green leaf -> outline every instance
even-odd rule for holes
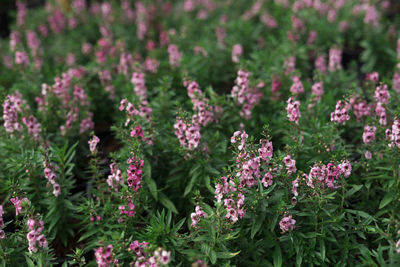
[[[97,228],[93,229],[92,230],[87,232],[80,237],[78,241],[79,242],[80,242],[95,234],[99,232]]]
[[[387,193],[381,201],[379,207],[379,209],[382,209],[383,208],[390,203],[393,199],[393,195],[390,191],[389,193]]]
[[[217,255],[215,251],[213,250],[211,250],[209,255],[211,263],[214,264],[216,263],[217,259]]]
[[[282,265],[282,256],[281,249],[279,245],[278,244],[275,248],[273,256],[273,262],[275,267],[281,267]]]
[[[325,261],[326,253],[325,243],[323,239],[320,239],[320,249],[321,257],[322,261]]]
[[[150,165],[149,163],[145,165],[145,170],[144,177],[145,183],[146,183],[148,187],[150,192],[156,201],[158,200],[158,196],[157,185],[155,181],[151,178],[151,163]]]
[[[187,196],[191,191],[194,185],[196,180],[199,175],[198,176],[196,172],[195,175],[192,176],[188,184],[185,189],[184,194],[184,196]]]
[[[26,262],[29,267],[35,267],[35,265],[33,261],[28,257],[30,256],[25,255]]]
[[[232,253],[230,252],[217,252],[217,258],[222,259],[227,259],[232,258],[239,254],[241,252],[239,251],[237,252]]]
[[[253,239],[255,235],[259,230],[261,228],[262,224],[264,221],[266,213],[264,212],[265,213],[261,213],[261,215],[256,218],[255,223],[254,221],[251,229],[251,238]]]
[[[358,191],[364,186],[362,185],[354,185],[351,189],[346,192],[345,196],[346,198],[349,197]]]
[[[178,214],[178,212],[173,202],[164,194],[160,192],[159,196],[159,200],[163,206],[164,205],[169,211],[170,209],[173,213]]]

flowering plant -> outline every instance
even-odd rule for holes
[[[338,265],[379,266],[400,265],[400,111],[400,40],[395,1],[298,0],[250,1],[185,0],[177,1],[83,0],[47,1],[34,9],[32,1],[18,0],[10,14],[9,34],[0,40],[0,97],[2,118],[0,125],[0,265],[9,266],[190,266],[264,266]]]

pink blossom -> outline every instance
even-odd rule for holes
[[[375,82],[373,83],[378,83],[379,79],[379,73],[377,72],[371,72],[373,73],[368,73],[366,76],[366,80],[371,81]]]
[[[243,49],[241,44],[235,44],[232,49],[232,61],[235,63],[239,63],[241,55],[243,54]]]
[[[100,141],[100,140],[95,134],[92,139],[88,141],[90,148],[91,153],[94,154],[96,150],[97,145]]]
[[[95,252],[96,263],[97,263],[99,267],[107,267],[112,266],[113,260],[113,247],[112,245],[108,245],[105,249],[102,247],[100,247],[94,250]]]
[[[16,212],[16,216],[20,214],[22,211],[23,205],[30,205],[30,201],[26,198],[19,199],[21,198],[17,197],[15,198],[11,198],[10,200],[14,205]]]
[[[366,144],[368,144],[372,143],[375,137],[376,126],[370,126],[366,125],[364,128],[363,138],[363,142]]]
[[[315,63],[315,67],[319,73],[326,74],[327,69],[326,62],[326,55],[324,54],[316,58]]]
[[[295,226],[296,220],[292,219],[292,215],[289,215],[282,218],[279,224],[281,229],[283,233],[293,230],[294,230]]]
[[[388,89],[388,88],[387,84],[382,84],[378,86],[377,85],[374,95],[374,97],[376,101],[381,103],[384,104],[388,105],[390,96]]]
[[[287,101],[287,105],[288,104],[286,108],[287,113],[287,117],[289,121],[294,121],[297,125],[299,122],[299,120],[301,116],[300,109],[300,103],[299,101],[295,101],[293,98],[289,98]]]
[[[169,64],[173,67],[179,67],[181,62],[182,54],[178,51],[178,47],[174,44],[170,44],[168,47],[169,59]]]
[[[295,172],[297,171],[296,165],[296,161],[293,159],[292,159],[290,155],[288,155],[283,158],[283,161],[286,166],[287,171],[289,175],[290,175]]]
[[[267,162],[272,158],[273,154],[273,147],[272,142],[268,141],[264,142],[263,141],[261,148],[258,150],[260,158]]]
[[[192,222],[191,227],[195,227],[198,223],[200,220],[200,218],[204,218],[206,217],[206,213],[203,211],[201,207],[197,205],[195,208],[195,212],[193,213],[191,213],[191,218]]]
[[[329,71],[334,71],[339,70],[343,67],[341,66],[342,54],[342,50],[341,50],[337,48],[331,48],[329,52],[329,68],[328,66]]]
[[[15,64],[20,65],[27,65],[29,64],[29,60],[27,55],[25,51],[16,51],[15,54]]]
[[[351,107],[349,103],[348,102],[344,102],[340,100],[336,103],[335,111],[331,113],[331,121],[335,123],[340,123],[344,125],[350,118],[349,114],[348,116],[348,111],[349,111]]]
[[[128,186],[134,190],[136,192],[141,188],[142,174],[143,173],[142,169],[144,165],[144,161],[140,159],[135,159],[135,157],[131,157],[133,158],[129,158],[127,162],[128,162],[129,166],[127,172],[128,176],[127,181]]]
[[[300,94],[304,93],[304,88],[302,83],[299,77],[297,76],[293,76],[292,78],[293,82],[292,86],[290,88],[290,92],[294,94]]]
[[[291,57],[286,58],[284,64],[283,63],[283,68],[285,71],[285,75],[288,75],[295,71],[296,59],[294,56],[289,56]]]

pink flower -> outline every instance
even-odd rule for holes
[[[54,183],[53,186],[53,193],[57,198],[61,193],[60,185],[56,183]]]
[[[30,203],[30,201],[26,198],[19,199],[19,197],[15,197],[17,198],[11,198],[10,201],[14,204],[16,211],[16,216],[22,212],[22,209],[24,204],[29,205]]]
[[[348,111],[349,111],[351,107],[349,103],[347,102],[343,102],[340,100],[336,103],[335,111],[331,113],[331,121],[335,123],[341,123],[344,125],[350,118],[349,114],[348,116]]]
[[[180,66],[180,62],[182,57],[182,54],[178,51],[178,47],[174,44],[170,44],[168,47],[169,59],[169,64],[173,67],[178,67]]]
[[[341,64],[342,54],[342,50],[341,50],[337,48],[331,48],[329,52],[329,71],[334,71],[339,70],[342,68]]]
[[[304,93],[304,88],[302,83],[299,77],[297,76],[293,76],[292,78],[293,82],[292,86],[290,88],[290,92],[294,94],[300,94]]]
[[[240,57],[243,53],[243,49],[241,45],[242,44],[235,44],[232,49],[232,61],[235,63],[239,63],[240,59],[239,59]]]
[[[27,55],[25,51],[16,51],[15,54],[15,63],[18,65],[27,65],[29,64],[29,60]]]
[[[374,141],[376,128],[375,126],[370,126],[366,125],[364,128],[363,138],[363,142],[366,144],[369,144]]]
[[[287,101],[287,105],[288,104],[286,108],[287,114],[287,119],[288,117],[289,121],[294,121],[297,125],[299,122],[299,120],[301,116],[300,109],[300,103],[299,101],[295,101],[293,98],[289,98]]]
[[[319,73],[326,74],[327,69],[326,62],[326,55],[324,54],[316,58],[315,63],[315,67]]]
[[[296,220],[292,219],[292,215],[289,215],[282,218],[279,224],[281,229],[283,233],[287,232],[291,230],[294,230],[295,226]]]
[[[270,172],[266,172],[268,173],[265,173],[264,178],[263,176],[262,182],[265,188],[266,187],[271,186],[273,183],[273,179],[272,181],[273,177],[272,174]]]
[[[296,59],[294,56],[289,56],[291,57],[286,58],[284,64],[283,63],[283,68],[285,71],[285,75],[288,75],[295,71]]]
[[[197,205],[194,213],[191,213],[191,218],[192,222],[191,227],[195,227],[198,223],[200,220],[200,218],[204,218],[206,217],[206,213],[203,211],[201,207]]]
[[[145,77],[143,73],[139,72],[134,72],[132,75],[131,82],[134,86],[134,89],[135,93],[139,98],[142,101],[147,99],[147,89],[145,83]]]
[[[292,159],[290,155],[288,155],[283,158],[283,161],[286,166],[287,171],[289,175],[290,175],[295,172],[297,171],[296,165],[296,161]]]
[[[375,82],[373,83],[378,83],[379,79],[379,75],[378,72],[371,72],[373,73],[368,73],[366,76],[366,80],[371,81]]]
[[[382,84],[379,86],[377,86],[374,95],[374,97],[377,102],[380,103],[388,105],[390,96],[388,89],[388,88],[387,84]]]
[[[92,139],[88,141],[91,153],[94,154],[96,150],[97,145],[100,141],[100,139],[98,137],[94,135]]]
[[[260,147],[258,151],[259,153],[260,158],[267,162],[272,158],[273,154],[273,147],[272,142],[268,141],[267,142],[263,142],[261,148]]]

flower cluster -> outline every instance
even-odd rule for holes
[[[348,116],[349,109],[350,111],[351,106],[348,102],[344,102],[340,100],[336,103],[335,111],[331,113],[331,121],[335,123],[341,123],[344,125],[350,118],[349,114]]]
[[[387,129],[385,133],[386,134],[386,138],[392,142],[389,144],[389,148],[391,148],[391,149],[397,146],[399,149],[400,147],[400,122],[399,120],[395,120],[393,123],[391,131],[390,129]]]
[[[171,253],[167,251],[160,248],[159,248],[151,253],[151,251],[149,251],[149,243],[147,242],[139,242],[136,240],[130,244],[129,249],[129,250],[134,252],[136,254],[137,258],[135,264],[134,262],[134,266],[140,267],[144,267],[148,266],[157,267],[168,264],[170,261],[170,255]]]
[[[328,66],[329,71],[334,71],[339,70],[342,68],[341,64],[342,54],[342,50],[341,50],[337,48],[331,48],[329,52],[329,68]]]
[[[45,161],[43,162],[44,172],[45,177],[48,181],[53,187],[53,195],[55,195],[57,197],[61,194],[61,190],[60,185],[56,182],[57,176],[55,173],[57,166],[54,165]]]
[[[245,150],[246,148],[246,141],[248,137],[248,134],[244,131],[236,131],[231,138],[230,142],[233,144],[236,144],[239,140],[240,144],[238,145],[238,149],[241,150]]]
[[[97,147],[96,149],[98,142],[99,144],[100,140],[95,134],[92,139],[88,141],[89,145],[90,151],[92,154],[95,154],[96,150],[97,152]]]
[[[283,233],[293,230],[294,230],[295,226],[296,220],[292,219],[292,215],[288,215],[288,216],[283,217],[279,223],[280,227]]]
[[[232,62],[237,63],[239,63],[240,59],[241,54],[242,56],[243,50],[243,49],[241,45],[239,44],[235,44],[232,49]]]
[[[400,64],[397,64],[396,66],[396,70],[393,77],[392,87],[394,91],[395,90],[398,93],[400,93]]]
[[[169,59],[169,64],[173,67],[179,67],[181,62],[182,54],[178,51],[178,47],[174,44],[170,44],[168,47]]]
[[[376,128],[375,126],[371,126],[365,125],[367,126],[364,126],[363,140],[364,144],[369,144],[374,141],[375,136]]]
[[[335,189],[338,188],[338,179],[342,176],[346,177],[350,176],[352,168],[351,164],[346,160],[341,163],[337,165],[330,163],[326,165],[315,164],[311,169],[309,174],[304,175],[306,179],[308,187],[314,188],[314,183],[318,181],[321,185],[326,186],[331,189]]]
[[[287,119],[288,117],[289,121],[294,121],[297,125],[299,122],[299,120],[301,116],[300,109],[300,101],[296,101],[292,98],[289,98],[287,101],[287,105],[286,109],[287,113]]]
[[[262,140],[262,144],[260,148],[258,149],[259,155],[259,156],[263,161],[268,162],[269,162],[270,159],[272,159],[273,153],[273,146],[272,142],[271,142],[267,140]]]
[[[134,157],[127,159],[127,163],[129,164],[127,171],[128,176],[127,181],[128,186],[130,187],[136,192],[141,188],[142,174],[143,173],[142,169],[144,165],[144,161],[141,159],[137,159],[136,161],[135,157]]]
[[[379,86],[377,86],[374,95],[374,97],[377,103],[388,104],[389,102],[390,95],[389,93],[387,84],[382,84]]]
[[[147,101],[142,101],[142,102],[140,107],[138,111],[133,104],[126,99],[122,99],[120,103],[119,110],[121,111],[125,110],[127,114],[128,117],[126,123],[125,121],[125,126],[127,126],[134,116],[139,116],[146,119],[146,121],[150,121],[152,112],[151,108],[147,106]]]
[[[133,217],[135,214],[135,210],[134,212],[135,206],[129,198],[127,208],[123,205],[119,205],[120,215],[127,215],[129,217]],[[119,222],[122,222],[123,220],[124,219],[120,218]]]
[[[104,86],[105,91],[109,92],[110,94],[110,98],[113,99],[115,98],[115,90],[113,85],[112,84],[112,76],[110,71],[108,70],[102,70],[104,71],[99,71],[98,74],[100,81],[101,85]]]
[[[374,83],[378,83],[379,79],[379,73],[377,72],[371,72],[373,73],[368,73],[366,76],[366,80],[369,81],[373,81]]]
[[[27,240],[28,238],[29,245],[28,249],[30,253],[39,251],[38,250],[37,245],[38,243],[39,247],[46,248],[48,245],[46,238],[42,233],[44,226],[43,221],[30,218],[30,219],[27,220],[27,225],[29,230],[30,230],[27,235]]]
[[[110,170],[111,174],[108,176],[107,180],[107,184],[116,191],[118,191],[118,188],[119,184],[123,184],[124,182],[122,178],[122,173],[121,171],[116,164],[117,163],[111,163],[110,166]]]
[[[291,56],[287,58],[282,66],[285,71],[285,75],[288,75],[295,71],[296,62],[296,58],[293,56]]]
[[[28,131],[28,134],[33,137],[33,138],[35,141],[39,141],[40,137],[39,134],[41,131],[41,125],[38,121],[34,116],[30,115],[30,116],[22,118],[22,121],[25,125]]]
[[[19,199],[21,198],[17,197],[14,197],[16,198],[11,198],[10,200],[14,205],[16,213],[16,216],[22,213],[23,209],[26,205],[30,205],[30,201],[26,198]]]
[[[147,58],[144,63],[144,68],[147,72],[156,73],[158,70],[158,66],[159,68],[160,62],[158,60],[150,58]]]
[[[358,100],[357,97],[354,97],[350,99],[350,103],[352,104],[353,112],[353,113],[356,118],[358,122],[360,122],[362,117],[365,116],[370,116],[371,114],[371,108],[367,103],[367,101],[363,100]]]
[[[320,102],[321,100],[321,98],[324,92],[323,85],[323,83],[322,82],[319,82],[315,83],[312,87],[312,93],[315,97],[316,101]]]
[[[193,104],[193,110],[197,113],[194,118],[192,116],[192,121],[198,121],[200,125],[205,126],[209,123],[213,121],[214,117],[214,108],[210,105],[208,104],[209,100],[204,96],[202,92],[199,88],[199,85],[194,81],[185,81],[184,84],[187,88],[188,95],[190,98]]]
[[[250,73],[243,70],[238,70],[237,77],[235,81],[235,86],[233,86],[231,93],[232,96],[235,100],[238,105],[243,105],[241,110],[240,115],[248,119],[251,117],[251,112],[253,108],[262,98],[263,94],[256,89],[258,88],[250,88],[249,83],[249,79]]]
[[[326,74],[327,70],[326,61],[326,54],[325,54],[318,56],[315,61],[315,66],[316,70],[322,74]]]
[[[296,178],[296,179],[292,181],[292,187],[291,191],[293,195],[292,199],[291,200],[292,204],[294,204],[294,206],[297,202],[297,198],[299,194],[298,193],[299,182],[299,178]]]
[[[300,94],[304,93],[304,88],[302,83],[299,77],[297,76],[293,76],[292,78],[293,82],[292,86],[290,88],[290,92],[294,94]]]
[[[201,137],[200,129],[200,125],[195,121],[190,124],[185,123],[179,118],[177,118],[177,120],[175,124],[174,123],[175,134],[178,138],[181,146],[186,148],[190,150],[196,149],[199,145]]]
[[[215,192],[215,196],[217,200],[217,202],[221,202],[223,198],[223,200],[227,213],[225,217],[235,223],[238,219],[244,217],[244,211],[242,208],[244,204],[244,196],[242,193],[232,194],[239,191],[234,181],[230,179],[229,182],[227,177],[221,177],[221,183],[216,183],[215,188],[216,188]]]
[[[21,112],[21,104],[23,103],[22,96],[19,92],[16,92],[15,94],[7,96],[2,106],[3,106],[3,117],[5,130],[10,133],[12,133],[15,131],[21,131],[22,127],[18,120],[18,112]]]
[[[134,90],[136,95],[138,96],[141,101],[147,100],[147,89],[145,83],[145,76],[143,73],[139,72],[134,72],[132,75],[131,82],[134,86]]]
[[[292,159],[290,155],[286,155],[283,159],[283,161],[286,167],[287,173],[290,175],[295,172],[297,171],[296,165],[296,161],[293,159]]]
[[[114,260],[113,262],[113,247],[110,243],[105,249],[102,247],[100,247],[94,250],[95,251],[94,255],[95,253],[96,262],[99,267],[107,267],[112,266],[113,263],[117,263],[119,261]]]
[[[194,227],[199,223],[200,219],[200,218],[204,218],[206,217],[206,213],[203,211],[201,207],[197,205],[195,208],[195,212],[193,213],[191,213],[191,221],[192,219],[191,227]]]
[[[240,218],[243,218],[244,214],[245,213],[243,208],[244,204],[244,200],[245,198],[243,194],[242,193],[238,193],[236,197],[236,198],[231,197],[227,198],[224,199],[224,206],[225,204],[227,214],[225,216],[226,219],[228,219],[234,223]]]
[[[379,119],[379,123],[382,125],[386,125],[387,123],[386,110],[382,103],[380,102],[378,102],[375,109],[375,112]]]

